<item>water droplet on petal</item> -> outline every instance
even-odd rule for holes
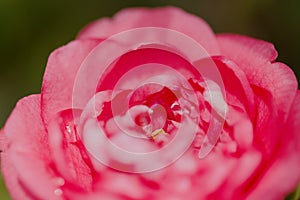
[[[71,134],[72,133],[72,129],[71,129],[70,125],[66,125],[65,128],[67,132],[67,133]]]
[[[65,184],[65,180],[63,178],[59,177],[55,179],[55,184],[57,184],[59,186],[63,186]]]
[[[61,189],[56,189],[54,192],[55,195],[60,196],[64,193],[63,192]]]

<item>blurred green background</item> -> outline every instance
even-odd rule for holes
[[[29,94],[40,92],[41,83],[44,70],[48,55],[56,48],[74,39],[79,30],[88,23],[98,18],[105,16],[111,16],[119,10],[126,7],[140,6],[155,7],[159,6],[172,5],[180,7],[205,19],[211,26],[215,32],[232,32],[244,34],[269,41],[274,43],[279,53],[279,60],[288,64],[295,72],[299,81],[300,73],[299,51],[300,41],[300,0],[288,0],[284,1],[274,0],[226,0],[200,0],[196,1],[186,0],[112,0],[108,1],[98,0],[63,0],[65,1],[57,0],[46,1],[36,0],[0,0],[0,58],[1,62],[0,73],[0,127],[3,127],[5,121],[18,99]],[[3,182],[0,176],[0,200],[10,199]]]

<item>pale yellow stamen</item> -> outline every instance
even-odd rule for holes
[[[159,134],[160,134],[168,135],[168,133],[167,133],[161,128],[162,129],[158,129],[153,132],[152,131],[151,137],[152,135],[153,140],[155,140]]]

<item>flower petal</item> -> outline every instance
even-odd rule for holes
[[[49,57],[43,80],[42,89],[42,116],[44,121],[48,124],[57,112],[67,109],[72,107],[72,95],[73,87],[75,80],[77,72],[81,64],[86,57],[91,51],[100,41],[98,40],[77,40],[66,45],[54,51]]]
[[[272,95],[272,100],[275,106],[274,108],[279,115],[279,118],[285,120],[288,116],[291,107],[295,97],[298,86],[297,80],[294,73],[289,67],[282,63],[277,62],[272,64],[267,64],[258,68],[254,69],[251,75],[247,73],[247,76],[251,84],[252,84],[265,89]]]
[[[1,153],[1,171],[3,175],[5,180],[5,184],[8,189],[9,189],[11,197],[14,199],[18,200],[25,199],[23,200],[28,200],[32,199],[30,195],[26,192],[22,186],[19,181],[17,172],[12,162],[7,153]]]
[[[56,171],[62,175],[66,184],[64,185],[69,185],[73,190],[82,191],[91,190],[93,182],[98,176],[94,171],[88,155],[85,148],[80,139],[78,135],[77,129],[74,124],[76,120],[74,119],[79,118],[82,110],[74,110],[70,109],[59,112],[56,116],[49,124],[48,128],[49,136],[49,145],[51,152],[53,164],[55,164]]]
[[[49,156],[49,152],[46,132],[45,132],[40,113],[40,95],[32,95],[19,101],[13,112],[10,116],[4,128],[4,132],[8,142],[8,147],[4,152],[4,156],[8,159],[4,159],[2,168],[6,182],[11,183],[7,185],[9,190],[12,194],[18,196],[23,194],[15,194],[16,191],[13,184],[16,183],[15,177],[19,179],[19,183],[23,183],[29,193],[37,198],[46,199],[58,199],[54,192],[57,189],[55,183],[52,181],[54,177],[48,167],[48,166],[51,161]]]
[[[78,38],[106,38],[123,31],[128,30],[135,28],[148,27],[159,27],[166,28],[178,31],[191,37],[195,40],[206,49],[208,53],[213,54],[217,54],[219,51],[217,43],[214,35],[211,29],[207,23],[201,19],[193,15],[187,13],[180,9],[173,7],[165,7],[161,8],[152,9],[148,8],[132,8],[123,10],[116,14],[112,19],[108,18],[104,18],[93,22],[81,31]]]
[[[249,200],[256,199],[284,199],[285,195],[296,187],[300,180],[300,170],[299,172],[300,165],[300,133],[299,135],[300,123],[299,119],[300,117],[300,92],[298,92],[285,127],[287,129],[282,134],[281,143],[274,162],[270,167],[266,173],[262,178],[258,184],[256,188],[254,188],[248,198]]]
[[[217,38],[222,54],[237,63],[245,73],[251,85],[255,85],[268,90],[272,95],[279,113],[282,114],[284,119],[286,119],[288,113],[296,92],[297,90],[297,80],[291,69],[287,66],[281,63],[271,63],[277,58],[277,52],[272,44],[264,41],[240,35],[226,34],[219,34]]]
[[[4,131],[2,130],[0,130],[0,152],[4,150],[5,148],[6,150],[6,142],[7,144],[6,138],[4,134]]]
[[[273,44],[260,40],[252,38],[245,36],[234,34],[217,34],[217,40],[221,51],[221,55],[225,56],[236,62],[241,67],[245,70],[246,73],[251,72],[254,68],[273,61],[277,58],[277,52],[275,49]]]
[[[253,117],[254,105],[254,94],[245,74],[234,62],[226,58],[217,56],[214,56],[213,59],[222,77],[222,81],[223,81],[226,92],[226,100],[228,104],[236,106],[240,106],[238,102],[241,102],[243,105],[242,109],[246,111],[248,111],[247,112],[249,116]]]

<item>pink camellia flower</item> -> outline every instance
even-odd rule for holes
[[[282,199],[295,188],[300,179],[300,95],[295,75],[289,67],[282,63],[276,62],[277,53],[273,45],[267,42],[235,34],[214,34],[208,25],[201,19],[174,7],[152,9],[140,8],[122,10],[111,19],[106,18],[95,21],[82,30],[76,40],[56,50],[50,55],[44,76],[41,94],[28,96],[19,101],[0,133],[1,166],[6,185],[13,199],[21,200],[32,199],[95,199],[120,200],[137,199],[141,200],[160,199],[166,200],[235,199],[267,200]]]

